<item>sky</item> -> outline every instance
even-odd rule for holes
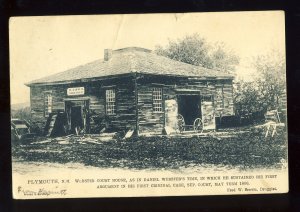
[[[59,72],[99,59],[103,58],[104,49],[115,49],[133,46],[146,48],[154,50],[156,45],[166,45],[169,40],[176,40],[197,33],[210,43],[223,42],[237,54],[241,60],[240,64],[237,68],[237,73],[240,77],[249,78],[254,72],[249,65],[249,60],[258,55],[265,54],[274,49],[285,53],[285,38],[284,11],[261,11],[259,12],[225,12],[203,13],[185,13],[118,15],[59,16],[12,17],[9,22],[10,73],[11,95],[11,104],[29,102],[29,88],[23,84],[30,81]]]

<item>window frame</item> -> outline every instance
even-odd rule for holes
[[[153,87],[152,90],[152,109],[154,113],[162,113],[164,112],[163,99],[163,88],[161,87]],[[156,98],[159,97],[161,98]],[[159,105],[161,106],[158,106]]]
[[[116,115],[116,89],[114,88],[109,88],[105,89],[105,114],[109,116],[113,116]],[[109,97],[108,97],[108,92],[111,92],[110,96],[112,94],[114,95]],[[108,112],[108,111],[112,111],[113,112]]]

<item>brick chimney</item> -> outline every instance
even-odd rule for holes
[[[104,49],[104,61],[108,61],[112,56],[112,49]]]

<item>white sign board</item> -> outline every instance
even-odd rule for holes
[[[68,88],[67,91],[67,95],[69,96],[82,95],[86,92],[85,91],[84,87],[75,87],[73,88]]]

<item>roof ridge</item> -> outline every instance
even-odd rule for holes
[[[152,51],[152,50],[140,47],[137,47],[133,46],[131,47],[127,47],[114,50],[113,49],[113,53],[120,53],[130,51],[137,51],[151,53]]]
[[[129,48],[120,49],[116,55],[112,54],[112,58],[104,63],[104,59],[98,59],[82,65],[80,65],[62,72],[57,73],[38,79],[26,83],[27,87],[33,84],[40,84],[61,82],[104,77],[109,76],[120,75],[134,73],[141,73],[159,75],[168,75],[188,77],[198,77],[210,79],[213,78],[222,78],[231,79],[235,76],[224,72],[206,68],[178,61],[172,59],[155,53],[151,51],[144,51],[142,47],[141,49],[133,47]]]

